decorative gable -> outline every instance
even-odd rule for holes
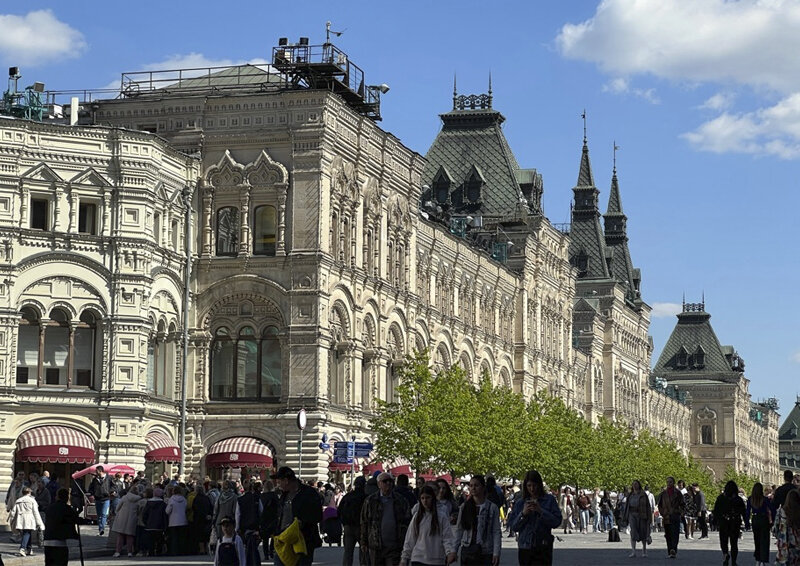
[[[481,202],[481,197],[484,186],[486,182],[485,178],[481,170],[478,166],[473,164],[465,180],[464,188],[465,200],[471,203],[476,204]]]
[[[450,192],[453,182],[453,180],[446,167],[442,165],[439,168],[432,182],[433,198],[440,204],[448,203],[450,199]]]
[[[244,184],[244,166],[235,161],[232,157],[229,150],[226,150],[224,154],[216,165],[209,167],[205,176],[209,183],[213,186],[218,188],[227,187],[234,187]]]
[[[42,163],[30,169],[21,176],[22,179],[34,181],[39,181],[48,183],[63,182],[64,180],[46,164]]]
[[[111,187],[111,182],[106,177],[99,173],[94,168],[90,167],[76,175],[69,181],[71,184],[88,185],[96,187]]]
[[[282,164],[273,160],[264,149],[257,159],[245,168],[245,174],[247,179],[252,186],[267,186],[282,185],[288,183],[288,171]]]

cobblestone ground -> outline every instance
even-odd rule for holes
[[[665,542],[661,533],[654,533],[654,543],[648,550],[648,557],[629,558],[630,546],[625,542],[608,543],[604,534],[559,534],[560,539],[555,542],[554,564],[561,566],[630,565],[638,564],[693,565],[717,565],[723,562],[716,533],[712,533],[708,540],[687,540],[681,536],[677,560],[667,559]],[[99,565],[117,565],[124,566],[144,564],[158,564],[195,565],[211,564],[211,560],[206,557],[185,557],[149,559],[145,558],[111,558],[110,553],[98,557],[96,547],[92,557],[86,559],[86,564]],[[325,547],[316,552],[314,565],[341,565],[343,550],[339,547]],[[739,566],[754,565],[752,534],[745,532],[740,542]],[[509,566],[517,564],[516,546],[513,539],[504,537],[501,564]],[[41,553],[33,557],[14,559],[4,552],[3,557],[7,564],[24,564],[28,566],[44,565]],[[771,558],[775,557],[774,540]],[[79,564],[79,560],[72,560],[70,564]]]

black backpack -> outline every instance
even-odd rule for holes
[[[608,541],[609,542],[620,542],[620,538],[618,528],[614,527],[609,530]]]
[[[218,546],[218,566],[239,566],[238,553],[234,542],[221,542]]]
[[[338,507],[338,515],[340,520],[343,525],[352,526],[356,526],[360,525],[361,512],[365,497],[363,493],[354,491],[345,495],[342,499]]]

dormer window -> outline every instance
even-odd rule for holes
[[[695,369],[703,369],[705,365],[705,352],[702,346],[698,346],[698,347],[693,356],[693,365]]]
[[[682,346],[678,352],[676,358],[676,368],[686,368],[688,365],[688,353],[686,349]]]
[[[432,182],[433,195],[435,200],[440,204],[446,204],[449,200],[450,194],[450,190],[452,186],[452,179],[445,168],[442,165],[439,169]]]
[[[588,270],[588,256],[583,249],[579,253],[572,257],[571,262],[574,267],[578,270],[578,277],[583,277],[587,274]]]
[[[480,169],[477,166],[473,165],[467,176],[465,183],[465,196],[467,201],[474,204],[480,202],[483,185],[485,184],[485,180]]]

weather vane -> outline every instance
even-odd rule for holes
[[[588,142],[587,141],[587,121],[586,110],[584,109],[581,115],[582,119],[583,119],[584,139],[584,143]]]

